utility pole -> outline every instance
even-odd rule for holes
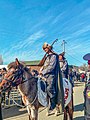
[[[63,40],[61,45],[63,46],[63,52],[65,52],[65,44],[66,44],[68,43],[64,40]]]

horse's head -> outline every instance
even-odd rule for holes
[[[23,82],[23,77],[25,77],[27,76],[28,79],[28,76],[29,76],[31,75],[29,74],[30,75],[27,74],[27,72],[26,73],[26,76],[25,76],[25,71],[26,71],[28,71],[30,71],[28,69],[23,63],[19,62],[17,58],[16,58],[15,62],[13,62],[8,65],[8,70],[6,75],[5,73],[4,79],[3,79],[1,84],[0,85],[1,88],[5,87],[3,88],[9,88],[17,86]]]

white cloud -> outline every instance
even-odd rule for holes
[[[34,43],[39,39],[43,37],[44,35],[45,34],[41,31],[39,31],[31,35],[27,38],[26,39],[21,41],[17,44],[12,46],[12,49],[18,49],[16,50],[23,48],[27,48],[25,47],[30,46]]]
[[[19,58],[21,60],[30,60],[35,58],[33,57],[37,58],[34,56],[38,56],[36,55],[38,54],[40,49],[41,49],[39,45],[42,43],[37,44],[37,40],[38,40],[44,36],[44,33],[41,31],[39,31],[31,35],[27,38],[26,39],[21,41],[17,43],[14,43],[9,50],[6,48],[4,49],[2,53],[4,58],[6,64],[7,63],[13,61],[14,61],[15,58]],[[34,46],[34,49],[32,49],[33,47],[31,46]]]
[[[54,20],[53,18],[52,24],[54,24],[58,22],[59,21],[60,23],[60,21],[64,16],[65,12],[62,13],[61,13],[57,16],[56,16]]]

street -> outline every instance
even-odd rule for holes
[[[79,82],[75,82],[74,93],[73,92],[74,102],[74,120],[84,120],[84,116],[83,105],[84,99],[83,97],[84,83]],[[26,109],[27,108],[22,108],[15,106],[7,109],[3,109],[3,119],[6,120],[28,120],[28,115]],[[44,108],[40,108],[39,111],[39,117],[38,115],[39,120],[63,120],[63,115],[55,116],[54,114],[50,116],[46,116],[46,109]]]

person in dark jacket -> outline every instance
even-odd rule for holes
[[[72,68],[70,68],[69,71],[68,78],[72,86],[73,87],[74,87],[74,83],[73,78]]]
[[[63,78],[67,78],[68,80],[68,63],[65,57],[64,56],[65,52],[64,52],[60,54],[59,55],[59,59],[60,65],[62,76]]]
[[[52,46],[46,43],[44,43],[43,48],[43,49],[47,54],[47,56],[45,60],[44,64],[40,70],[39,74],[43,75],[46,79],[47,85],[47,93],[49,97],[49,102],[50,100],[49,105],[49,106],[48,110],[49,108],[48,115],[56,106],[56,104],[58,104],[57,100],[60,99],[58,100],[63,102],[61,103],[63,108],[61,109],[64,109],[64,96],[63,85],[62,78],[60,78],[60,86],[59,86],[61,91],[63,92],[60,92],[59,97],[58,94],[59,93],[58,90],[59,92],[58,85],[58,73],[60,73],[59,58],[57,54],[52,50]]]

